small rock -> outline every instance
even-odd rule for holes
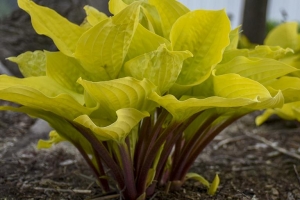
[[[59,163],[60,166],[65,166],[73,164],[77,162],[78,161],[74,160],[73,160],[70,159],[66,160],[62,162]]]
[[[278,190],[274,188],[271,189],[272,195],[278,196],[279,194]]]
[[[47,122],[41,119],[37,119],[35,123],[33,124],[29,130],[32,133],[37,135],[48,136],[48,133],[52,130],[54,129],[52,128],[51,128]]]
[[[290,192],[288,192],[287,199],[288,200],[295,200],[294,195]]]

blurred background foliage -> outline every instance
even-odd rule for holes
[[[6,16],[7,16],[14,10],[18,8],[17,3],[17,1],[15,0],[0,0],[0,17],[1,19]]]

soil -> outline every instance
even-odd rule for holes
[[[254,117],[259,113],[255,113],[244,117],[233,124],[218,136],[214,140],[199,157],[191,171],[199,173],[211,181],[217,172],[222,181],[215,196],[206,195],[206,189],[199,183],[192,181],[187,181],[180,191],[165,193],[163,188],[157,190],[151,200],[170,199],[181,200],[212,199],[271,200],[276,199],[295,200],[300,199],[300,147],[300,126],[298,122],[290,121],[283,121],[275,116],[259,128],[254,125]],[[22,114],[5,111],[0,111],[0,200],[39,199],[70,199],[74,200],[89,199],[93,200],[112,199],[120,199],[116,193],[101,197],[101,189],[96,184],[88,167],[75,149],[67,143],[62,143],[48,150],[36,150],[36,141],[43,135],[32,135],[29,130],[36,120]]]

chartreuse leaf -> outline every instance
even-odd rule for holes
[[[300,60],[299,53],[294,53],[296,54],[285,56],[284,58],[280,59],[280,61],[292,66],[298,69],[298,71],[290,73],[289,76],[300,77]],[[300,43],[299,44],[300,46]]]
[[[134,153],[136,148],[136,146],[139,136],[139,126],[135,126],[131,131],[131,132],[128,136],[130,142],[130,146],[129,148],[131,157],[133,158],[134,157]]]
[[[249,50],[247,49],[231,49],[224,51],[224,52],[222,60],[219,64],[227,63],[228,62],[235,58],[235,57],[240,56],[249,57]]]
[[[17,63],[20,70],[24,77],[37,76],[42,76],[46,75],[45,55],[43,51],[40,51],[39,50],[32,52],[28,51],[24,53],[23,53],[16,57],[12,57],[6,58],[9,60],[13,62]]]
[[[219,185],[220,181],[218,174],[217,173],[212,183],[211,184],[202,176],[196,173],[187,173],[186,176],[186,180],[191,179],[193,179],[201,183],[208,188],[208,191],[207,191],[209,195],[214,195]]]
[[[39,140],[37,146],[38,149],[47,148],[49,148],[56,144],[66,140],[62,137],[55,131],[54,130],[49,133],[49,140]]]
[[[192,87],[191,86],[189,90],[185,92],[185,95],[188,96],[202,98],[210,97],[211,96],[215,96],[213,88],[213,78],[212,74],[209,78],[202,83],[198,85]]]
[[[147,187],[151,185],[152,184],[156,173],[156,169],[152,168],[151,167],[148,171],[146,185]]]
[[[142,6],[143,17],[146,18],[147,22],[146,27],[141,21],[139,22],[149,30],[154,32],[158,35],[162,37],[164,37],[164,32],[163,34],[161,19],[159,14],[155,6],[151,5],[147,3],[143,3]]]
[[[138,24],[140,9],[140,2],[135,2],[128,6],[116,15],[111,18],[102,21],[84,33],[77,43],[77,47],[75,53],[75,57],[80,60],[81,63],[85,69],[91,72],[95,72],[102,68],[104,68],[111,80],[112,79],[116,78],[119,73],[131,42],[133,35]]]
[[[84,28],[72,23],[65,18],[61,16],[52,9],[35,4],[34,1],[28,0],[18,0],[19,7],[26,11],[31,17],[32,24],[35,30],[38,34],[42,34],[47,36],[51,38],[54,42],[58,49],[67,55],[72,56],[75,50],[76,44],[79,38],[84,32]]]
[[[260,45],[262,46],[257,46],[252,50],[249,51],[249,57],[254,57],[269,58],[273,59],[278,60],[285,57],[285,56],[293,53],[294,51],[290,48],[283,48],[279,46],[272,46]]]
[[[79,84],[76,82],[80,76],[84,79],[94,81],[104,80],[108,78],[109,77],[102,76],[106,74],[105,73],[104,69],[103,69],[96,73],[92,73],[88,72],[79,64],[77,60],[71,57],[69,57],[64,54],[60,52],[45,52],[47,63],[47,76],[51,77],[51,78],[64,87],[71,90],[79,93],[83,93],[83,87]]]
[[[229,73],[233,73],[238,74],[244,77],[246,77],[261,83],[262,84],[266,83],[269,81],[297,70],[297,69],[284,63],[277,61],[273,59],[249,58],[243,57],[244,56],[240,56],[236,57],[232,60],[224,64],[221,64],[217,65],[215,69],[216,69],[215,73],[216,75],[220,75]]]
[[[244,107],[248,110],[256,110],[260,109],[269,108],[281,107],[284,101],[282,93],[278,92],[273,98],[265,87],[262,85],[255,81],[235,75],[234,76],[228,75],[222,75],[217,77],[219,78],[214,78],[215,92],[215,96],[204,98],[197,98],[189,96],[183,96],[182,99],[178,100],[172,95],[159,96],[157,93],[152,93],[149,98],[157,103],[167,110],[173,117],[173,121],[183,121],[195,114],[201,111],[211,108],[227,108]]]
[[[196,85],[206,80],[209,76],[214,66],[222,60],[222,55],[224,50],[229,44],[230,22],[224,10],[214,11],[197,10],[188,13],[180,17],[173,25],[170,35],[171,42],[173,46],[173,50],[179,51],[184,50],[189,50],[194,56],[185,60],[183,66],[181,73],[178,78],[177,83],[181,85]]]
[[[205,85],[208,86],[214,91],[214,96],[199,99],[188,96],[183,96],[181,101],[177,100],[174,96],[168,95],[161,97],[156,94],[151,95],[150,99],[156,102],[169,111],[173,115],[174,119],[181,121],[186,119],[194,114],[207,109],[215,107],[216,108],[225,108],[244,107],[248,110],[254,110],[268,108],[281,107],[283,104],[283,98],[282,93],[277,91],[274,95],[274,97],[272,97],[268,90],[264,86],[259,83],[255,81],[241,76],[236,74],[226,74],[224,75],[214,76],[212,80]],[[190,91],[189,94],[197,94],[197,92]]]
[[[149,116],[149,113],[145,112],[142,112],[136,109],[132,108],[124,108],[116,111],[117,116],[117,120],[113,123],[108,126],[104,127],[100,127],[95,124],[88,115],[82,115],[73,120],[74,121],[91,130],[96,134],[97,138],[101,141],[113,140],[117,142],[123,142],[132,129],[145,117]]]
[[[209,195],[214,195],[216,192],[218,188],[220,181],[218,174],[217,173],[213,181],[210,185],[208,192]]]
[[[275,81],[269,84],[269,86],[273,87],[274,89],[281,90],[285,90],[290,88],[295,89],[300,89],[300,78],[296,77],[282,76],[284,77],[282,77]]]
[[[297,121],[298,120],[300,123],[300,103],[298,102],[293,103],[298,105],[293,105],[292,110],[293,108],[294,114],[294,115]]]
[[[123,2],[125,1],[121,0],[109,0],[108,6],[109,4],[109,8],[110,14],[111,12],[114,16],[115,15],[121,11],[129,5]]]
[[[146,15],[145,13],[147,13],[147,11],[144,6],[147,5],[151,6],[151,5],[143,3],[141,8],[141,12],[140,17],[139,24],[146,28],[148,30],[152,32],[153,33],[155,33],[155,31],[151,21],[150,20]]]
[[[255,122],[257,126],[258,126],[264,123],[268,118],[274,114],[276,114],[275,110],[273,109],[266,109],[263,114],[260,115],[255,118]]]
[[[148,0],[149,4],[154,5],[157,10],[160,16],[162,29],[164,36],[167,39],[169,39],[170,32],[174,23],[175,23],[178,18],[185,14],[189,12],[189,9],[179,2],[175,0],[163,0],[165,1],[157,0]],[[188,50],[186,49],[179,49],[182,50]]]
[[[226,98],[245,98],[250,99],[254,101],[259,101],[259,100],[271,98],[271,96],[269,92],[264,86],[257,82],[248,78],[243,77],[237,74],[223,74],[225,75],[214,76],[214,89],[215,95]]]
[[[156,51],[153,51],[134,58],[129,61],[125,64],[125,71],[129,71],[129,73],[133,77],[141,80],[145,78],[150,81],[157,86],[161,94],[164,94],[175,82],[181,70],[183,61],[187,58],[192,56],[191,52],[185,51],[169,51],[165,45],[161,45]]]
[[[282,107],[282,108],[269,109],[265,110],[263,114],[256,117],[255,121],[258,126],[265,122],[271,115],[277,115],[283,119],[288,120],[299,120],[299,110],[297,113],[297,109],[298,111],[300,107],[300,101],[296,101],[298,102],[293,102],[284,104]]]
[[[124,0],[122,1],[128,5],[134,2],[135,1],[146,1],[144,0]]]
[[[202,99],[195,98],[191,97],[187,97],[183,98],[186,100],[178,100],[172,95],[159,96],[157,93],[152,93],[149,97],[149,99],[154,101],[163,107],[171,113],[174,119],[173,120],[182,122],[194,114],[207,109],[214,107],[236,107],[245,106],[253,103],[257,101],[253,100],[246,98],[226,98],[215,96],[210,97]]]
[[[1,99],[17,103],[31,108],[45,110],[56,114],[60,116],[63,116],[67,119],[73,120],[76,117],[83,114],[83,113],[88,114],[94,110],[82,106],[83,102],[83,96],[64,88],[48,77],[43,76],[41,77],[31,77],[20,79],[4,75],[0,75],[0,97]]]
[[[277,92],[273,98],[269,91],[260,83],[248,78],[242,77],[237,74],[223,74],[225,75],[214,76],[214,91],[216,95],[224,98],[233,99],[238,98],[243,99],[245,98],[254,101],[250,104],[243,107],[246,109],[256,110],[268,108],[282,107],[284,103],[284,99],[281,90]]]
[[[298,23],[296,22],[287,22],[289,23],[284,23],[280,25],[279,25],[272,30],[270,32],[266,37],[264,44],[271,46],[280,46],[284,48],[290,48],[294,50],[296,50],[298,47]]]
[[[223,63],[222,64],[230,61],[236,57],[239,56],[243,56],[249,58],[253,57],[264,58],[268,58],[278,60],[285,57],[288,54],[293,53],[293,50],[289,48],[284,49],[278,46],[267,46],[261,45],[263,46],[257,46],[253,49],[233,49],[227,50],[224,52],[222,61],[219,63]]]
[[[186,176],[186,180],[191,179],[195,180],[201,183],[208,188],[209,188],[210,184],[209,181],[208,181],[202,176],[196,173],[194,173],[190,172],[192,173],[187,173]]]
[[[115,116],[115,112],[120,109],[125,108],[134,108],[141,111],[152,111],[156,105],[148,99],[148,95],[153,92],[156,88],[152,83],[145,79],[141,81],[135,79],[130,77],[126,77],[109,81],[93,82],[88,81],[81,79],[77,80],[84,88],[91,98],[93,98],[96,102],[100,103],[100,108],[104,109],[106,113],[112,117]]]
[[[91,6],[85,6],[84,9],[86,13],[87,16],[86,19],[89,23],[90,25],[94,26],[100,22],[108,18],[106,14],[99,11],[93,7]]]
[[[300,121],[300,114],[299,110],[300,106],[300,101],[295,101],[297,102],[293,102],[284,104],[282,108],[269,109],[267,110],[261,115],[256,118],[256,124],[259,125],[260,125],[265,121],[273,114],[275,114],[284,119],[289,120],[296,120]]]
[[[151,185],[153,183],[156,173],[157,166],[159,163],[159,161],[161,157],[162,152],[164,148],[164,145],[162,145],[159,149],[157,153],[154,161],[152,167],[148,172],[147,179],[146,183],[147,187]]]
[[[285,103],[295,102],[296,101],[300,101],[300,78],[296,77],[283,76],[275,81],[271,82],[273,83],[268,84],[268,88],[271,94],[274,94],[279,91],[278,90],[282,91],[283,95],[285,99]]]
[[[240,30],[240,26],[238,26],[238,27],[230,31],[229,37],[230,39],[230,43],[226,48],[225,50],[237,49],[238,44],[239,40],[239,36],[241,31]]]
[[[172,49],[170,42],[166,39],[158,35],[157,35],[143,27],[142,25],[138,24],[137,28],[134,34],[132,41],[128,50],[127,57],[129,59],[135,58],[137,56],[157,50],[157,49],[160,45],[165,44],[168,49]]]

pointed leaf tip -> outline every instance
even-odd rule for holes
[[[83,34],[84,30],[83,28],[71,22],[67,19],[63,17],[55,11],[51,9],[37,4],[31,0],[18,0],[18,4],[20,8],[26,11],[31,17],[31,21],[35,31],[39,34],[45,35],[51,38],[54,42],[58,49],[68,56],[72,56],[75,50],[76,44],[80,36]]]
[[[220,183],[220,179],[217,173],[213,181],[210,185],[208,192],[209,195],[214,195],[216,192]]]

